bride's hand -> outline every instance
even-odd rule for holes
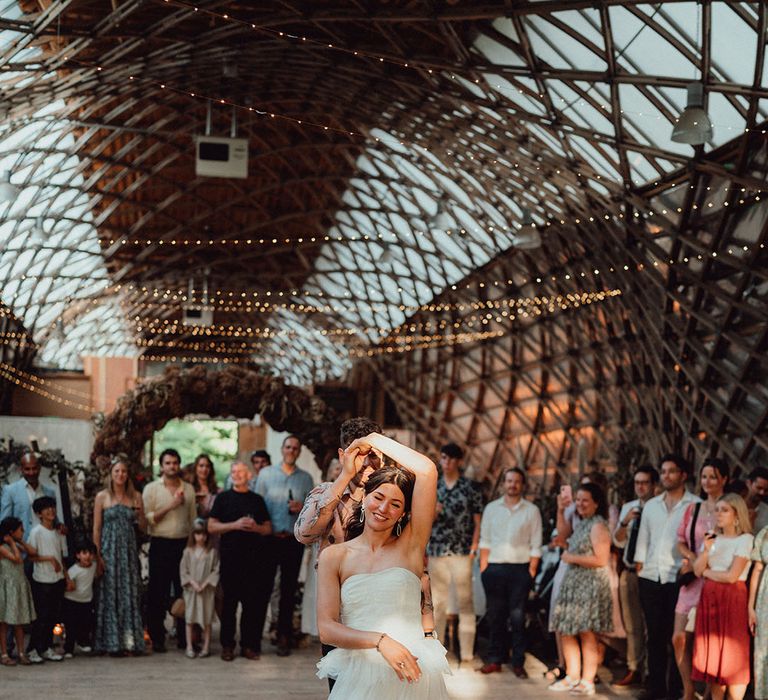
[[[410,683],[418,680],[422,674],[417,662],[417,657],[413,656],[406,647],[390,637],[386,636],[381,640],[379,648],[381,654],[395,672],[400,680],[406,680]]]

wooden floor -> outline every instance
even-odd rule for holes
[[[291,699],[321,700],[327,697],[327,685],[315,677],[315,664],[320,654],[319,645],[313,644],[286,658],[278,658],[269,644],[265,642],[265,653],[260,661],[249,661],[239,658],[231,663],[222,662],[216,655],[206,659],[189,659],[174,649],[165,654],[135,658],[116,659],[109,657],[78,657],[58,663],[49,662],[33,667],[0,667],[0,698],[11,700],[215,700],[252,698],[260,700]],[[485,676],[469,668],[457,670],[446,680],[451,700],[474,700],[481,698],[492,700],[524,700],[549,697],[553,700],[563,695],[548,693],[542,676],[543,666],[530,656],[526,663],[531,678],[526,681],[518,680],[507,667],[502,673]],[[611,693],[594,697],[610,697]]]

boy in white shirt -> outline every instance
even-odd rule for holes
[[[62,615],[65,627],[64,658],[73,658],[76,643],[80,652],[90,653],[95,624],[93,601],[93,584],[98,571],[93,561],[97,551],[95,545],[89,540],[85,539],[78,542],[75,548],[76,563],[68,569],[68,579],[64,596]]]
[[[63,566],[64,550],[64,539],[54,526],[56,515],[56,502],[54,498],[47,496],[36,498],[31,507],[41,522],[32,529],[27,543],[37,552],[29,558],[33,561],[32,591],[37,617],[32,627],[29,658],[34,663],[39,663],[45,660],[60,661],[64,658],[53,650],[53,626],[59,622],[61,608],[67,577]]]

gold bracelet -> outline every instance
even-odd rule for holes
[[[380,650],[380,645],[381,641],[388,635],[386,633],[382,633],[379,639],[376,644],[375,649],[377,652],[381,653]]]

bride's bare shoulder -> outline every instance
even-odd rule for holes
[[[343,542],[336,544],[330,545],[322,550],[318,559],[318,566],[327,569],[339,570],[349,551],[349,543]]]

